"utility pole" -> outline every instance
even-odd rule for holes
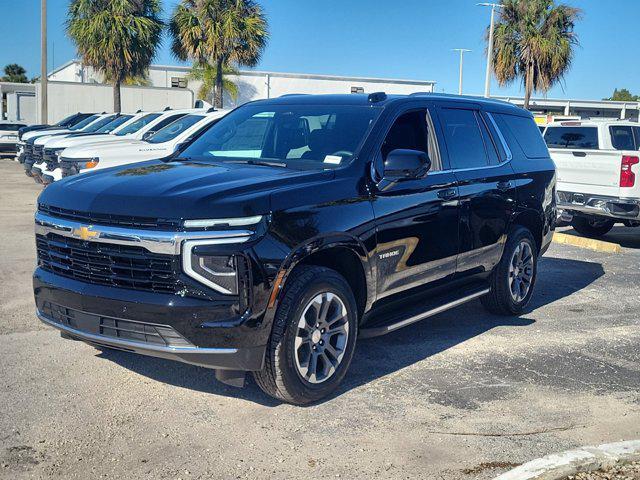
[[[40,91],[40,101],[41,123],[46,124],[48,123],[48,88],[47,55],[47,0],[41,0],[41,68]]]
[[[463,90],[463,69],[464,55],[466,52],[470,52],[472,51],[468,49],[456,48],[458,49],[453,49],[453,51],[459,52],[460,57],[459,66],[459,89],[458,94],[462,96]]]
[[[491,7],[491,15],[489,37],[488,41],[487,56],[487,62],[485,82],[485,97],[490,97],[491,72],[492,66],[493,44],[495,13],[495,8],[501,8],[504,6],[502,4],[490,3],[478,3],[477,6]]]

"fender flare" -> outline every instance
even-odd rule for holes
[[[291,273],[300,263],[313,254],[332,248],[344,248],[349,250],[359,258],[364,272],[366,287],[365,311],[369,309],[375,298],[375,278],[374,269],[371,264],[370,258],[364,245],[358,238],[343,232],[330,232],[309,239],[293,248],[283,261],[272,285],[265,315],[265,319],[271,323],[281,299],[288,279]]]

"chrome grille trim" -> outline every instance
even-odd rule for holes
[[[193,232],[160,231],[133,229],[103,225],[88,225],[84,223],[58,218],[37,212],[35,216],[35,234],[45,236],[51,233],[76,239],[80,238],[86,241],[121,245],[142,247],[153,253],[176,255],[181,253],[182,243],[186,240],[210,240],[212,244],[231,244],[247,242],[251,237],[253,231],[243,230],[209,231]],[[83,238],[75,233],[73,233],[82,229],[90,229],[92,233],[92,238]]]

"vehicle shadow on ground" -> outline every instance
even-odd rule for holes
[[[577,260],[557,258],[543,258],[540,263],[536,291],[527,312],[521,317],[503,317],[486,313],[477,300],[382,337],[360,340],[352,364],[344,382],[335,394],[323,401],[323,403],[350,390],[405,368],[498,327],[526,329],[536,322],[531,313],[541,307],[559,301],[588,286],[604,275],[602,264]],[[105,349],[101,356],[139,374],[155,380],[180,387],[213,394],[235,397],[267,406],[275,406],[281,403],[264,394],[248,375],[247,387],[240,389],[226,386],[216,381],[212,370],[160,359]]]
[[[616,226],[607,234],[599,238],[599,240],[617,244],[624,248],[635,249],[640,249],[640,228],[632,228],[621,226]],[[580,234],[571,228],[562,231],[562,233],[573,236],[582,237]]]

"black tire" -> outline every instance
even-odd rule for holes
[[[571,224],[574,230],[575,230],[582,235],[591,238],[598,238],[607,234],[613,227],[615,223],[614,221],[606,218],[588,217],[577,216],[572,219]]]
[[[297,405],[306,405],[317,401],[329,395],[336,389],[343,379],[351,362],[355,348],[358,323],[356,301],[349,285],[343,277],[334,270],[323,267],[305,265],[295,268],[286,284],[284,295],[275,315],[270,341],[268,346],[263,370],[253,373],[255,381],[265,393],[282,401]],[[331,376],[321,383],[310,383],[300,374],[296,365],[294,343],[298,328],[298,322],[306,306],[319,294],[327,292],[337,295],[347,309],[349,331],[342,359]]]
[[[491,289],[490,293],[480,299],[483,305],[490,313],[509,316],[521,314],[529,302],[534,290],[537,273],[538,250],[533,236],[529,230],[523,227],[518,226],[511,230],[506,243],[502,258],[490,276],[490,285]],[[516,249],[524,242],[528,244],[532,255],[531,278],[528,291],[524,297],[519,301],[515,299],[512,294],[511,285],[510,266],[515,254]]]

